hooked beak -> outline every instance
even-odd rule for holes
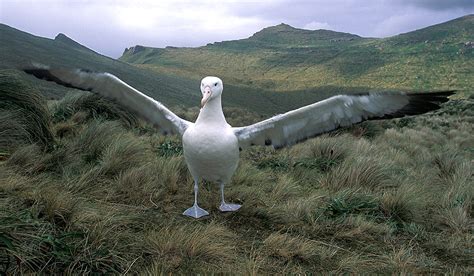
[[[204,92],[203,97],[201,101],[201,108],[204,107],[204,106],[209,100],[212,94],[212,92],[209,86],[207,86],[204,88]]]

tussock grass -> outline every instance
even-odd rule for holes
[[[440,206],[438,217],[439,223],[443,226],[447,227],[451,232],[466,233],[473,230],[474,223],[472,217],[474,193],[473,180],[472,182],[473,171],[473,167],[472,163],[464,162],[455,165],[450,164],[446,167],[450,168],[449,174],[442,174],[447,188],[442,198],[438,203]]]
[[[63,115],[46,116],[54,143],[47,151],[17,120],[1,139],[21,140],[0,163],[0,271],[10,274],[158,274],[221,273],[244,274],[363,273],[452,273],[466,274],[472,271],[473,186],[472,115],[465,107],[450,105],[441,113],[410,118],[409,123],[401,121],[377,125],[373,135],[354,135],[353,129],[308,140],[291,148],[277,151],[262,147],[256,147],[242,152],[239,168],[226,189],[227,201],[244,204],[237,213],[219,213],[219,187],[213,183],[203,182],[200,186],[200,205],[210,212],[210,216],[199,220],[191,220],[180,215],[193,201],[192,180],[186,168],[179,139],[175,137],[163,137],[140,123],[127,125],[119,116],[111,117],[89,107],[65,108],[78,104],[64,100],[51,105],[56,112],[64,107]],[[15,117],[17,111],[3,110],[0,115]],[[237,110],[230,110],[237,122],[243,113]],[[195,116],[197,110],[181,109],[188,116]],[[250,118],[240,118],[246,124]]]
[[[71,118],[76,122],[81,122],[93,118],[101,117],[110,120],[120,120],[126,127],[137,126],[138,122],[138,118],[119,105],[109,100],[91,93],[83,92],[77,92],[73,94],[68,94],[60,100],[52,104],[51,109],[52,117],[54,122],[66,121]]]
[[[21,273],[25,271],[35,271],[49,274],[57,271],[70,272],[92,272],[99,273],[112,272],[121,270],[112,254],[108,249],[110,243],[97,246],[92,238],[92,232],[85,233],[79,230],[65,226],[62,220],[58,218],[58,211],[54,210],[54,219],[48,216],[47,211],[54,207],[50,205],[43,206],[44,203],[34,203],[29,208],[30,202],[19,203],[18,198],[16,203],[6,201],[2,198],[1,230],[2,240],[7,246],[6,252],[8,262],[2,264],[4,269],[16,273]],[[9,262],[15,262],[21,265],[9,266]]]
[[[109,199],[118,202],[135,205],[153,206],[154,202],[162,200],[167,192],[176,192],[180,185],[182,180],[182,176],[183,167],[182,160],[178,159],[164,160],[160,159],[155,161],[131,168],[122,172],[116,177],[116,181],[112,185],[112,193]]]
[[[378,203],[376,199],[369,195],[357,193],[356,191],[344,190],[329,200],[326,210],[327,215],[334,218],[341,217],[346,217],[353,214],[358,214],[377,217],[378,213]]]
[[[7,161],[7,164],[11,166],[16,166],[22,169],[25,174],[30,174],[38,170],[38,166],[36,160],[42,158],[41,150],[37,145],[33,144],[33,145],[24,146],[13,153]]]
[[[70,148],[72,154],[80,155],[82,160],[87,163],[91,163],[98,162],[101,156],[107,147],[113,143],[115,139],[115,135],[120,132],[120,125],[116,122],[102,122],[98,120],[94,120],[92,123],[87,125],[86,129],[79,134],[77,138],[72,141]]]
[[[25,144],[36,143],[45,149],[50,148],[54,142],[54,138],[51,130],[50,119],[50,114],[44,98],[36,91],[30,87],[24,84],[16,77],[2,71],[0,74],[0,152],[4,152],[15,149],[18,145]]]
[[[264,246],[264,250],[268,251],[268,255],[275,257],[280,258],[286,262],[294,261],[297,262],[301,261],[306,262],[313,261],[311,260],[318,261],[318,245],[302,237],[293,237],[287,234],[281,233],[271,233],[263,242]]]
[[[228,262],[232,262],[235,258],[236,251],[236,246],[233,240],[233,235],[231,231],[223,226],[212,223],[205,225],[168,226],[156,231],[152,231],[146,234],[145,239],[147,250],[153,257],[153,259],[160,259],[155,264],[154,271],[159,272],[165,271],[198,272],[205,269],[200,265],[205,265],[213,271],[225,270],[222,264]]]
[[[130,135],[122,135],[115,138],[104,150],[100,159],[101,166],[104,174],[111,175],[115,175],[131,167],[147,161],[146,148],[144,144],[140,141],[132,138],[134,137]]]
[[[281,202],[288,199],[293,198],[297,195],[299,194],[300,186],[299,188],[298,182],[297,182],[289,176],[283,175],[277,181],[272,187],[272,190],[270,196],[268,200],[270,202]]]
[[[411,186],[402,186],[397,189],[393,191],[386,192],[382,195],[380,203],[380,208],[384,216],[389,218],[393,221],[397,223],[403,223],[410,222],[414,220],[418,220],[424,215],[428,215],[424,211],[423,200],[423,196],[420,191],[416,189]]]
[[[69,122],[61,122],[55,125],[54,129],[54,133],[55,133],[57,137],[62,138],[78,135],[78,127],[76,123],[68,121]]]
[[[18,146],[30,143],[34,143],[34,139],[28,129],[27,123],[25,121],[21,112],[13,111],[1,110],[0,113],[1,130],[0,133],[0,151],[5,154],[8,150],[12,151],[18,147]]]
[[[347,160],[322,178],[320,180],[320,186],[337,191],[347,188],[361,187],[370,190],[379,189],[385,184],[387,179],[385,171],[384,164],[377,163],[378,159],[366,158],[356,158],[352,160]]]
[[[50,222],[59,227],[66,228],[70,226],[72,217],[78,207],[78,200],[74,197],[72,193],[65,191],[59,193],[53,188],[43,187],[42,189],[34,191],[34,193],[30,197],[35,200],[35,207],[39,209],[41,213],[45,220]]]
[[[301,167],[304,171],[310,169],[316,169],[320,172],[324,173],[329,171],[334,167],[340,164],[344,160],[347,150],[346,145],[343,141],[344,137],[328,137],[327,136],[310,141],[308,143],[305,147],[294,147],[294,149],[290,149],[290,155],[298,158],[294,160],[293,167]]]

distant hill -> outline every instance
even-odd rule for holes
[[[47,65],[61,67],[86,68],[91,70],[111,72],[142,91],[169,104],[177,104],[181,103],[188,104],[192,101],[199,102],[199,96],[194,93],[198,84],[191,80],[181,77],[168,76],[164,74],[157,74],[99,54],[76,42],[63,34],[59,34],[54,40],[35,36],[0,23],[0,69],[8,69],[13,70],[27,67],[34,63],[39,63]],[[51,83],[36,80],[20,72],[16,72],[18,76],[37,87],[47,96],[53,98],[61,97],[68,90]]]
[[[302,30],[283,24],[263,29],[247,39],[219,42],[196,48],[154,48],[137,46],[126,49],[120,60],[135,64],[162,73],[170,73],[185,76],[219,75],[230,83],[247,85],[273,91],[316,90],[326,87],[364,87],[370,89],[404,89],[413,90],[436,89],[455,89],[466,90],[471,89],[474,82],[474,15],[468,15],[463,17],[419,30],[383,39],[373,38],[363,38],[356,35],[325,30]]]
[[[372,90],[401,89],[408,90],[449,89],[471,90],[474,82],[474,16],[469,15],[445,23],[384,39],[366,38],[351,34],[324,30],[313,31],[294,28],[285,24],[265,28],[246,39],[218,42],[195,48],[153,48],[138,45],[126,49],[119,61],[99,54],[63,34],[58,34],[55,39],[38,37],[0,23],[0,70],[7,70],[38,89],[49,98],[57,98],[72,90],[25,75],[17,69],[30,66],[34,62],[60,67],[82,68],[113,73],[136,88],[169,106],[198,106],[200,98],[199,81],[205,75],[218,75],[225,82],[224,106],[242,107],[263,114],[279,113],[321,100],[337,93],[367,92]]]
[[[88,52],[92,52],[96,53],[96,52],[86,47],[70,38],[64,34],[63,33],[59,33],[54,39],[56,41],[58,41],[75,48]]]
[[[332,31],[323,29],[317,30],[308,30],[295,28],[289,25],[283,23],[278,25],[265,28],[251,36],[247,41],[259,44],[265,44],[270,47],[277,45],[285,47],[291,46],[296,47],[306,47],[324,43],[342,41],[350,41],[362,39],[361,37],[353,34]]]
[[[205,73],[187,76],[168,72],[159,72],[133,65],[101,55],[75,41],[63,34],[58,34],[54,40],[35,36],[0,23],[0,70],[6,70],[38,89],[49,98],[59,98],[72,89],[64,88],[55,84],[36,79],[23,73],[19,69],[31,66],[34,62],[59,67],[82,68],[113,73],[137,89],[169,106],[183,105],[188,107],[199,106],[200,100],[199,82]],[[242,107],[263,114],[271,114],[281,112],[323,99],[331,95],[331,89],[324,89],[324,91],[301,91],[295,94],[287,95],[250,87],[233,85],[226,82],[224,97],[224,106]],[[138,52],[146,48],[135,47],[135,51]],[[355,90],[347,89],[349,93]]]

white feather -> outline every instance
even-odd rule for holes
[[[98,73],[79,70],[57,69],[52,69],[48,71],[63,82],[78,88],[91,91],[104,97],[115,101],[133,112],[160,129],[164,133],[173,133],[182,136],[187,128],[193,124],[193,123],[180,118],[159,102],[144,94],[127,84],[112,74],[106,73]]]
[[[348,126],[360,122],[364,120],[389,114],[401,109],[408,104],[408,97],[403,93],[386,93],[386,94],[356,95],[351,95],[335,96],[325,100],[282,114],[273,117],[249,126],[234,128],[234,132],[238,138],[240,147],[245,148],[251,145],[265,145],[266,140],[270,139],[274,147],[288,146],[311,137],[330,131],[342,126]]]

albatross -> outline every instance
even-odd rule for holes
[[[230,181],[238,165],[240,150],[256,145],[272,146],[276,149],[292,145],[322,134],[368,120],[394,118],[420,114],[440,108],[441,103],[448,101],[448,97],[455,91],[447,91],[416,93],[395,92],[391,93],[371,93],[352,95],[338,95],[270,118],[248,126],[240,127],[233,127],[227,123],[222,108],[221,98],[223,90],[223,81],[217,77],[208,76],[202,79],[200,89],[202,96],[200,113],[194,123],[179,117],[158,101],[142,93],[110,73],[92,72],[88,70],[40,67],[36,67],[23,70],[39,78],[55,82],[61,85],[93,92],[118,103],[154,126],[164,134],[176,134],[182,138],[184,157],[189,170],[194,180],[194,205],[183,212],[184,215],[195,218],[199,218],[210,214],[198,205],[199,181],[203,179],[220,184],[221,203],[218,209],[223,212],[237,211],[242,205],[225,202],[224,188]]]

